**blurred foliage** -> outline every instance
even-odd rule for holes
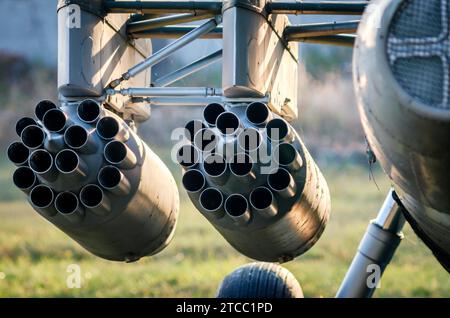
[[[38,99],[42,96],[47,96],[41,98],[56,98],[56,70],[47,67],[37,62],[33,63],[18,55],[8,54],[0,52],[0,109],[13,108],[18,108],[17,110],[25,112],[34,107],[31,105],[25,109],[19,106],[19,105],[28,101]]]
[[[22,116],[32,116],[34,113],[34,107],[40,100],[44,99],[57,100],[57,88],[56,71],[36,62],[32,63],[21,57],[16,55],[6,54],[0,52],[0,146],[4,150],[10,142],[19,137],[15,135],[15,122]],[[1,159],[5,157],[5,151],[1,151],[2,156]]]
[[[302,44],[300,47],[300,58],[301,62],[305,67],[307,73],[311,75],[315,79],[323,79],[330,73],[334,73],[339,72],[344,77],[351,76],[351,71],[352,49],[346,47],[326,46],[306,44]]]

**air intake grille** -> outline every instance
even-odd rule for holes
[[[391,23],[388,38],[388,56],[395,76],[397,80],[407,93],[430,107],[450,110],[450,27],[449,23],[450,9],[450,0],[404,0],[400,6]]]

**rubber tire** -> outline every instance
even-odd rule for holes
[[[303,292],[299,283],[291,272],[279,265],[271,263],[255,262],[240,267],[225,277],[217,292],[216,298],[303,298]]]

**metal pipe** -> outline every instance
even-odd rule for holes
[[[238,136],[238,145],[240,149],[246,152],[253,152],[260,148],[262,144],[263,140],[262,136],[258,129],[252,128],[245,128]]]
[[[23,144],[30,149],[36,149],[42,146],[44,142],[45,138],[45,134],[44,132],[39,126],[35,125],[32,125],[27,127],[22,131],[21,138]]]
[[[279,168],[277,171],[269,175],[267,179],[268,184],[271,190],[278,194],[284,198],[291,198],[296,194],[297,188],[295,181],[291,174],[287,170],[283,168]]]
[[[258,187],[251,192],[250,197],[250,203],[253,211],[257,214],[262,216],[266,218],[270,218],[275,216],[278,212],[278,206],[273,194],[271,190],[266,187]]]
[[[353,47],[355,43],[356,39],[356,35],[351,35],[341,34],[339,35],[334,35],[326,36],[314,37],[299,39],[295,40],[298,42],[308,43],[312,44],[316,44],[333,45],[340,46]]]
[[[242,127],[239,117],[235,114],[231,112],[222,112],[217,118],[216,122],[216,126],[221,133],[226,136],[229,136],[234,135],[240,132],[240,128]]]
[[[60,173],[68,179],[73,180],[78,180],[85,179],[88,175],[89,168],[85,162],[79,156],[76,152],[70,149],[65,149],[56,154],[55,161],[56,167]]]
[[[34,125],[37,125],[37,123],[33,118],[27,117],[23,117],[17,121],[15,128],[17,134],[20,138],[22,132],[26,127]]]
[[[131,169],[135,167],[137,163],[137,159],[135,154],[133,152],[127,145],[120,141],[115,140],[109,142],[105,147],[104,152],[104,156],[106,160],[111,164],[116,166],[122,169]]]
[[[209,32],[215,28],[220,22],[220,17],[217,17],[206,22],[197,28],[190,32],[184,36],[176,40],[130,69],[125,73],[118,79],[111,82],[110,87],[114,88],[118,86],[122,81],[127,80],[135,76],[143,71],[148,68],[154,65],[163,60],[175,52],[179,49],[185,46],[201,36]]]
[[[93,140],[92,136],[93,130],[89,131],[83,127],[78,125],[73,125],[68,128],[64,134],[64,140],[67,145],[74,150],[83,153],[88,154],[96,152],[98,148],[98,144]]]
[[[239,226],[243,226],[249,223],[251,218],[251,214],[249,208],[247,199],[243,195],[239,194],[232,194],[226,199],[225,204],[225,210],[228,216],[233,220],[235,224]]]
[[[224,106],[220,103],[210,103],[204,108],[203,112],[203,116],[207,124],[211,127],[215,127],[217,119],[219,115],[225,112],[225,110]]]
[[[23,166],[25,167],[19,167],[13,174],[13,181],[14,185],[25,193],[30,193],[33,188],[37,183],[37,178],[35,174],[31,168]]]
[[[312,14],[335,15],[361,15],[370,1],[363,1],[353,2],[345,1],[337,2],[333,1],[299,2],[295,2],[268,2],[266,5],[266,11],[270,14],[293,14],[297,15],[302,14]]]
[[[191,142],[195,141],[194,140],[194,137],[198,131],[207,128],[203,122],[199,120],[190,120],[185,126],[185,137]]]
[[[30,193],[29,200],[35,210],[48,217],[54,216],[57,212],[53,204],[54,200],[54,192],[49,186],[45,185],[38,185],[34,187]]]
[[[48,100],[43,100],[36,105],[35,112],[35,116],[38,118],[41,122],[44,116],[47,111],[52,109],[56,109],[57,107],[54,103]]]
[[[224,156],[225,160],[230,161],[231,161],[237,152],[237,137],[234,135],[219,135],[218,138],[216,147],[213,152],[220,154]]]
[[[58,133],[47,133],[47,137],[45,138],[44,147],[46,150],[52,153],[57,153],[65,148],[65,146],[64,135],[62,135]]]
[[[95,123],[101,118],[104,113],[104,111],[101,105],[97,102],[93,100],[88,99],[83,101],[78,105],[77,110],[77,114],[79,119],[83,122],[91,124]]]
[[[268,137],[271,142],[289,142],[293,140],[294,134],[285,120],[280,118],[275,118],[268,122],[266,126],[266,133]]]
[[[383,273],[390,262],[403,237],[401,231],[405,222],[403,215],[402,208],[397,202],[395,198],[395,193],[392,189],[388,194],[378,214],[377,218],[370,223],[347,272],[336,295],[337,298],[367,298],[371,297],[379,285]]]
[[[53,156],[47,151],[42,149],[38,149],[31,153],[29,160],[29,165],[32,170],[38,175],[44,179],[50,182],[56,180],[57,176],[57,171],[55,170]]]
[[[254,102],[250,104],[249,104],[246,109],[246,116],[249,121],[254,125],[258,126],[262,126],[266,125],[268,121],[272,119],[272,116],[270,111],[268,107],[265,103],[259,102]]]
[[[274,148],[273,159],[274,157],[275,162],[289,170],[296,171],[303,167],[303,161],[300,155],[293,145],[289,143],[281,143]]]
[[[197,149],[202,152],[205,153],[213,151],[216,147],[218,142],[218,138],[215,132],[215,131],[210,128],[206,128],[197,132],[197,133],[194,137],[194,144]]]
[[[200,14],[200,15],[193,13],[183,13],[185,14],[180,14],[165,16],[158,17],[144,20],[129,22],[127,25],[127,33],[133,33],[150,30],[156,28],[170,25],[186,23],[201,20],[207,19],[213,17],[213,13]]]
[[[345,33],[355,33],[361,20],[354,20],[352,21],[339,22],[325,23],[317,23],[298,25],[294,25],[288,26],[284,29],[283,34],[284,38],[288,41],[295,41],[299,39],[314,37],[323,36],[335,35]]]
[[[122,89],[118,91],[108,92],[114,94],[118,93],[125,96],[138,97],[183,97],[196,96],[194,97],[221,96],[222,94],[222,90],[218,88],[200,87],[151,87],[147,88],[132,88]]]
[[[128,129],[114,117],[107,116],[100,119],[97,123],[96,127],[96,131],[100,138],[106,140],[110,140],[115,139],[124,142],[128,140],[130,136]]]
[[[257,175],[255,169],[255,165],[252,159],[248,154],[242,153],[237,153],[233,158],[231,162],[229,162],[230,172],[231,170],[232,175],[231,175],[234,180],[242,185],[251,184],[256,180]]]
[[[194,62],[171,73],[156,80],[152,86],[161,87],[167,86],[192,74],[201,70],[214,63],[222,58],[222,49],[215,52]]]
[[[182,106],[189,106],[202,107],[210,103],[217,103],[222,101],[222,96],[207,96],[205,97],[163,97],[149,98],[143,99],[147,102],[152,106],[158,106],[162,107],[173,106],[177,107]]]
[[[194,167],[199,163],[200,159],[200,155],[198,150],[192,145],[184,145],[178,150],[177,155],[177,161],[184,169],[188,169]]]
[[[132,32],[131,36],[136,39],[178,39],[195,30],[198,26],[166,26],[164,27],[156,28],[151,30],[133,33]],[[223,39],[223,27],[217,26],[209,32],[198,37],[198,39]]]
[[[199,202],[202,208],[207,214],[212,216],[217,219],[219,219],[223,217],[225,213],[223,206],[224,201],[223,194],[216,188],[206,188],[200,195]]]
[[[48,111],[47,111],[44,116],[42,121],[44,126],[48,131],[57,133],[61,132],[66,128],[67,124],[67,117],[65,113],[59,109],[52,109]]]
[[[17,166],[22,166],[27,164],[30,152],[29,148],[28,148],[21,142],[17,141],[10,144],[7,149],[7,155],[9,160]]]
[[[182,178],[182,183],[186,191],[192,196],[198,199],[202,191],[205,189],[206,185],[206,180],[202,172],[198,170],[194,169],[185,172]]]
[[[109,13],[129,13],[152,14],[182,13],[199,13],[206,12],[214,14],[220,14],[222,10],[222,1],[144,1],[113,1],[109,0],[104,2],[104,8]]]
[[[78,223],[82,221],[85,215],[84,209],[80,206],[79,201],[77,197],[74,193],[70,192],[63,192],[58,194],[55,200],[55,206],[57,211],[63,216],[71,222]]]
[[[99,172],[98,177],[98,181],[101,187],[116,195],[120,196],[124,196],[129,194],[131,190],[130,184],[128,180],[125,176],[117,167],[113,166],[104,166]]]
[[[214,184],[219,185],[223,185],[227,182],[229,175],[230,169],[229,171],[228,166],[223,156],[219,154],[211,154],[204,158],[203,163],[203,169],[208,177]]]
[[[405,219],[398,203],[399,199],[393,188],[390,190],[376,218],[372,222],[384,230],[389,231],[392,233],[401,233],[405,223]]]
[[[99,216],[103,216],[108,215],[111,211],[111,203],[108,197],[104,193],[102,189],[98,185],[92,184],[84,186],[80,192],[80,201],[84,206],[95,214]]]

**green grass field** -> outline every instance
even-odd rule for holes
[[[0,173],[3,200],[0,204],[0,297],[213,297],[218,286],[225,275],[237,267],[251,261],[233,250],[224,240],[202,217],[183,196],[181,213],[175,237],[169,247],[155,257],[146,258],[132,264],[109,262],[90,255],[61,232],[41,218],[23,201],[11,201],[17,191],[11,189],[6,181],[10,172],[2,169]],[[368,178],[368,172],[362,168],[343,168],[333,167],[324,169],[332,194],[332,217],[322,238],[310,251],[284,266],[292,271],[302,285],[306,297],[333,297],[344,275],[369,220],[374,217],[390,184],[380,173],[375,174],[380,190]],[[405,232],[405,237],[391,265],[385,273],[380,288],[376,293],[376,297],[450,297],[450,277],[440,266],[407,225]],[[81,289],[68,289],[66,282],[68,274],[66,270],[69,264],[79,264],[83,277]]]

